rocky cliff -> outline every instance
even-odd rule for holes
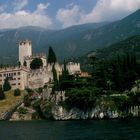
[[[68,110],[65,108],[61,106],[56,106],[52,108],[52,115],[54,120],[68,120],[75,119],[73,120],[84,119],[98,119],[111,118],[109,119],[117,118],[134,117],[139,117],[140,115],[140,106],[137,106],[131,107],[127,110],[129,111],[124,111],[124,112],[116,110],[112,110],[108,109],[104,110],[104,109],[98,106],[88,111],[83,111],[77,108],[73,108],[69,110]]]

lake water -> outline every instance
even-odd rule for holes
[[[0,124],[0,140],[95,140],[134,140],[140,140],[140,119],[133,119],[131,120],[95,120],[89,121],[91,120],[81,121],[35,121],[19,122],[15,122],[1,121]]]

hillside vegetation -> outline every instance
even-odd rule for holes
[[[97,52],[97,56],[101,58],[101,57],[104,58],[110,58],[118,55],[122,55],[128,53],[135,53],[137,57],[139,57],[140,59],[140,35],[135,35],[135,36],[128,38],[118,43],[116,43],[108,47],[102,49],[98,49]]]
[[[107,60],[117,58],[118,56],[122,56],[128,54],[135,54],[136,57],[139,62],[140,60],[140,35],[135,35],[117,43],[115,43],[107,47],[100,49],[98,49],[87,54],[83,56],[78,58],[77,61],[80,61],[82,67],[80,67],[84,70],[89,70],[91,66],[89,63],[90,63],[91,59],[91,57],[93,57],[97,59],[109,59]]]

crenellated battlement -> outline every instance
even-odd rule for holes
[[[68,62],[66,66],[70,74],[74,74],[79,73],[81,72],[80,65],[80,63],[70,62]]]
[[[3,72],[16,71],[24,70],[29,71],[29,69],[23,66],[19,67],[20,66],[13,66],[9,67],[6,67],[0,68],[0,73]]]
[[[18,43],[20,46],[28,44],[28,45],[32,45],[32,42],[29,40],[21,40],[23,41],[19,41]]]
[[[31,57],[36,58],[45,58],[46,60],[46,54],[44,53],[37,53],[39,54],[35,54]]]

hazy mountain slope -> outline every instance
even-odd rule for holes
[[[134,13],[119,21],[118,21],[111,23],[95,23],[80,25],[74,26],[61,30],[54,31],[52,30],[48,30],[38,27],[24,27],[17,29],[1,30],[0,33],[0,63],[4,57],[4,59],[5,63],[10,57],[10,60],[15,59],[17,58],[18,54],[18,48],[17,41],[21,40],[26,39],[32,40],[33,46],[33,51],[36,52],[47,52],[49,45],[53,47],[55,52],[59,59],[75,57],[81,56],[85,54],[98,48],[102,48],[108,46],[113,43],[118,42],[127,38],[128,37],[135,35],[140,34],[140,10],[139,10]]]
[[[40,46],[38,45],[39,41],[38,41],[42,34],[46,34],[44,35],[46,36],[52,32],[54,31],[44,31],[40,30],[40,27],[38,31],[37,26],[36,28],[32,29],[34,28],[22,28],[10,30],[0,31],[0,62],[6,62],[10,60],[10,62],[13,60],[17,60],[18,54],[18,41],[20,40],[27,39],[32,40],[33,44],[33,48],[35,48],[32,50],[35,50],[40,47],[37,47],[37,45]]]
[[[94,50],[97,48],[102,48],[110,45],[113,43],[118,42],[127,38],[128,37],[135,35],[140,34],[140,10],[139,10],[134,13],[119,21],[114,22],[100,27],[96,29],[92,29],[81,32],[78,34],[69,35],[67,30],[66,29],[63,31],[59,31],[57,32],[52,40],[55,39],[52,43],[58,55],[61,55],[62,51],[62,49],[65,53],[62,55],[65,57],[69,56],[70,57],[74,57],[82,55],[89,52],[89,51]],[[66,31],[65,33],[63,32]]]
[[[97,24],[97,23],[95,24],[87,24],[74,26],[61,30],[58,31],[54,30],[47,30],[43,28],[37,27],[33,27],[31,26],[27,27],[23,27],[16,29],[12,29],[0,30],[0,63],[9,62],[11,63],[12,62],[16,60],[17,62],[18,52],[18,41],[21,40],[27,39],[32,40],[33,52],[37,53],[42,52],[47,53],[48,48],[50,45],[54,47],[55,47],[56,54],[61,57],[62,53],[59,54],[59,50],[62,50],[64,45],[65,39],[65,38],[69,40],[71,39],[70,36],[76,37],[74,36],[79,36],[80,33],[84,31],[97,28],[102,26],[106,24],[107,23],[101,23]],[[65,56],[69,56],[67,53]]]

